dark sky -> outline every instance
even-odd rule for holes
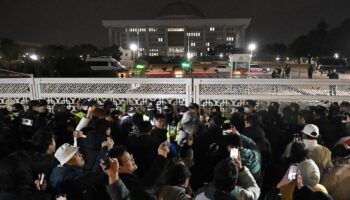
[[[91,43],[100,47],[107,46],[107,30],[102,27],[101,19],[147,19],[154,18],[161,8],[167,4],[178,0],[0,0],[0,38],[8,38],[19,41],[46,44],[58,44],[71,45],[85,43]],[[252,18],[251,24],[247,33],[248,40],[253,40],[260,43],[283,42],[287,44],[298,35],[309,32],[323,17],[329,23],[330,27],[338,26],[343,20],[350,17],[350,0],[187,0],[185,1],[198,7],[205,14],[207,18]]]

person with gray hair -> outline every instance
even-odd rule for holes
[[[200,120],[198,114],[190,111],[187,111],[183,116],[181,120],[181,127],[179,130],[179,132],[177,140],[178,144],[181,145],[183,141],[191,136],[194,136],[198,135],[200,128]]]

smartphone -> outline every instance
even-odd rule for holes
[[[44,173],[40,173],[42,174],[39,174],[40,180],[39,184],[42,185],[44,181],[45,174]]]
[[[230,155],[231,158],[233,159],[237,159],[238,157],[238,148],[231,148]]]
[[[288,178],[290,180],[295,180],[297,175],[297,166],[295,165],[291,165],[289,169]]]
[[[109,156],[108,152],[104,155],[103,159],[105,168],[104,166],[104,170],[106,170],[110,168]]]

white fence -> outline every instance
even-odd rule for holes
[[[203,106],[209,106],[218,105],[224,110],[238,106],[240,106],[243,100],[249,99],[268,102],[268,101],[319,102],[350,101],[350,82],[345,80],[311,79],[312,80],[296,79],[192,79],[176,79],[154,78],[133,78],[127,79],[105,78],[2,78],[0,81],[0,106],[6,106],[8,107],[14,103],[20,103],[24,104],[31,99],[47,99],[50,106],[63,103],[74,109],[76,101],[81,98],[91,98],[97,100],[100,104],[107,99],[113,100],[117,104],[129,104],[141,106],[146,104],[148,100],[156,101],[158,106],[165,103],[170,103],[176,105],[189,105],[190,102],[195,102]],[[330,96],[330,88],[333,92],[334,87],[337,93]]]
[[[139,106],[144,105],[149,101],[156,101],[158,106],[167,103],[178,105],[187,105],[191,102],[192,90],[192,79],[163,79],[159,78],[147,79],[127,79],[105,78],[37,78],[33,79],[29,78],[19,78],[17,79],[0,79],[0,105],[8,107],[14,103],[21,103],[25,104],[29,99],[46,99],[50,107],[56,104],[67,104],[68,108],[74,108],[78,99],[83,98],[95,99],[101,105],[107,98],[121,105],[130,104]]]

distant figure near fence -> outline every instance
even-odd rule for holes
[[[328,79],[339,79],[339,75],[336,73],[336,69],[331,69],[333,70],[329,72],[327,76],[330,78]],[[329,87],[330,91],[330,95],[336,96],[336,85],[330,85]]]

